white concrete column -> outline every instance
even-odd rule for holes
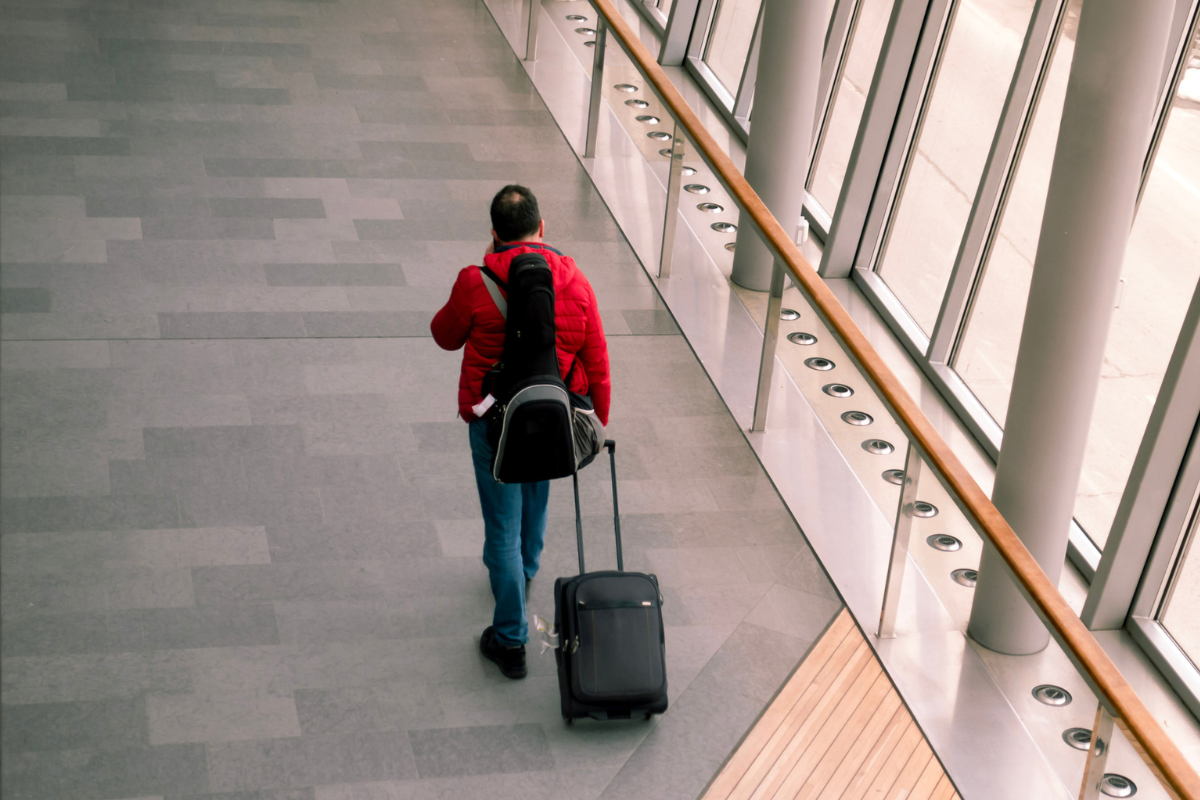
[[[745,170],[746,178],[787,232],[794,235],[801,218],[817,102],[824,39],[829,20],[831,0],[766,0]],[[739,225],[732,280],[745,288],[766,292],[770,286],[773,258],[747,219]]]
[[[1174,0],[1084,0],[1082,9],[1025,316],[993,496],[995,504],[1055,583],[1063,568],[1079,479],[1143,164],[1152,132],[1152,120],[1175,4]],[[968,632],[985,647],[1008,654],[1030,654],[1047,646],[1048,633],[1014,586],[996,552],[985,546]]]

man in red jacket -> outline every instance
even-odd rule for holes
[[[493,452],[486,435],[486,420],[479,418],[484,376],[501,358],[507,323],[488,291],[477,265],[461,269],[447,303],[435,316],[431,325],[434,341],[446,351],[465,347],[458,391],[459,414],[469,425],[469,437],[485,528],[484,562],[488,568],[492,592],[496,603],[493,622],[482,634],[479,649],[511,679],[526,676],[525,646],[528,636],[525,603],[527,585],[537,572],[546,530],[549,483],[499,484],[490,474]],[[534,194],[526,187],[508,184],[494,197],[490,209],[493,242],[484,253],[484,264],[506,284],[511,260],[522,253],[541,252],[552,270],[556,307],[556,343],[560,374],[570,378],[569,390],[590,395],[600,421],[607,425],[610,402],[609,356],[594,291],[572,259],[543,243],[545,227]]]

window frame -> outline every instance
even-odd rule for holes
[[[744,145],[749,141],[750,120],[761,40],[764,3],[760,4],[749,51],[736,92],[724,86],[703,59],[720,0],[699,0],[692,6],[676,0],[665,35],[670,39],[672,30],[684,20],[676,19],[677,14],[692,14],[692,20],[688,42],[682,58],[682,66],[695,80]],[[826,31],[819,91],[820,107],[814,119],[814,149],[824,132],[832,90],[843,67],[852,24],[861,5],[861,0],[834,0],[829,26]],[[832,214],[807,193],[803,212],[811,227],[812,234],[823,243],[832,225]],[[669,51],[678,47],[678,42],[665,41],[660,62],[666,64],[670,61]],[[654,0],[631,0],[636,5]]]
[[[1066,14],[1068,0],[1037,0],[1001,115],[933,331],[926,334],[877,271],[908,166],[936,80],[936,75],[960,0],[897,0],[879,61],[821,265],[821,276],[852,279],[991,459],[997,461],[1002,441],[1001,421],[995,420],[953,368],[999,227]],[[1143,192],[1169,116],[1171,97],[1186,65],[1187,48],[1200,17],[1200,1],[1180,0],[1172,41],[1177,43],[1165,66],[1154,135],[1139,190]],[[1073,519],[1067,557],[1089,583],[1093,579],[1102,551]],[[901,56],[910,51],[909,73],[901,88],[892,85],[889,96],[880,97],[881,72],[897,46]],[[869,148],[880,154],[873,159],[859,159]],[[857,212],[854,219],[842,219],[848,209]],[[917,31],[919,11],[925,12]]]

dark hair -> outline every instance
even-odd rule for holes
[[[541,217],[536,198],[528,188],[520,185],[510,184],[501,189],[493,198],[490,208],[492,227],[498,239],[503,242],[521,241],[537,234]]]

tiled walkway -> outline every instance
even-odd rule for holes
[[[0,390],[3,798],[88,799],[222,795],[240,800],[419,798],[695,798],[841,604],[732,420],[480,1],[468,0],[67,0],[0,3],[0,296],[3,300]],[[575,257],[596,287],[610,341],[627,566],[658,572],[665,588],[672,709],[654,722],[562,725],[551,654],[531,649],[531,677],[510,683],[476,653],[476,639],[492,613],[465,426],[454,418],[458,357],[433,345],[427,327],[459,268],[477,259],[487,238],[487,200],[506,181],[528,182],[540,196],[551,241]],[[570,490],[556,485],[544,571],[533,585],[532,611],[550,615],[552,578],[574,572]],[[612,564],[607,470],[599,461],[584,479],[591,566]]]

